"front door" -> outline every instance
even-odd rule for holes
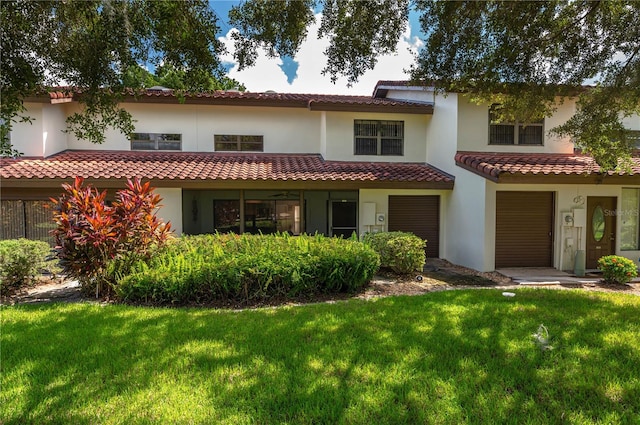
[[[354,231],[357,233],[357,201],[330,201],[330,212],[329,217],[330,223],[330,236],[342,236],[345,238],[351,237]]]
[[[587,197],[587,204],[586,243],[586,269],[596,269],[598,259],[603,256],[615,254],[616,216],[617,197]]]

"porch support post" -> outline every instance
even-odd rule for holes
[[[305,228],[305,213],[304,194],[304,190],[300,189],[300,197],[299,201],[300,205],[300,233],[305,233],[306,229]]]
[[[239,210],[240,220],[239,231],[242,235],[245,231],[245,207],[244,194],[244,190],[242,189],[240,191]]]

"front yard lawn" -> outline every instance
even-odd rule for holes
[[[198,424],[288,424],[509,423],[640,423],[640,297],[619,294],[533,289],[516,290],[515,298],[504,297],[498,289],[433,292],[425,295],[239,311],[144,308],[119,305],[75,304],[23,305],[1,308],[1,339],[0,424],[70,423],[75,424],[155,423]],[[545,349],[532,338],[542,323],[549,330],[551,349]]]

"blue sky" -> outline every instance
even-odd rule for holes
[[[219,0],[210,0],[211,6],[220,19],[221,32],[219,36],[226,46],[230,53],[223,58],[229,71],[229,76],[243,83],[249,91],[257,92],[272,90],[279,92],[302,93],[355,94],[371,94],[377,80],[407,79],[408,75],[403,70],[408,68],[413,62],[413,53],[421,46],[418,17],[416,13],[411,13],[409,27],[399,41],[398,54],[380,57],[375,69],[366,73],[353,87],[348,87],[345,78],[339,79],[335,85],[331,83],[329,77],[320,74],[326,62],[323,52],[328,42],[316,38],[319,15],[316,16],[316,24],[310,28],[307,40],[302,46],[296,58],[272,59],[261,53],[255,67],[238,72],[232,57],[233,46],[228,33],[234,29],[228,24],[228,13],[232,6],[239,4],[239,1]]]

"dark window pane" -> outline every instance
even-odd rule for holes
[[[171,141],[158,141],[158,150],[181,150],[181,142]]]
[[[384,155],[402,155],[403,145],[402,140],[396,139],[382,139],[381,154]]]
[[[519,125],[519,132],[518,143],[525,145],[542,145],[543,141],[543,127],[538,125],[525,125],[527,126]]]
[[[384,137],[403,138],[403,122],[381,122],[381,136]]]
[[[130,138],[132,139],[130,140],[151,140],[151,135],[148,133],[132,133]]]
[[[262,143],[242,143],[241,146],[241,150],[244,151],[256,151],[260,152],[263,151],[263,147]]]
[[[229,232],[240,233],[240,200],[216,200],[214,203],[214,230],[215,230],[221,233],[227,233]]]
[[[263,136],[249,135],[242,135],[244,136],[239,136],[241,142],[256,143],[262,143],[263,139]]]
[[[490,136],[489,143],[499,145],[510,145],[514,144],[514,125],[492,124],[490,127]]]
[[[377,138],[362,138],[358,137],[355,142],[356,146],[355,147],[355,155],[377,155]]]
[[[216,142],[215,145],[215,150],[218,151],[237,151],[238,149],[238,144],[234,142]]]
[[[332,225],[334,228],[337,227],[355,228],[357,223],[357,206],[356,202],[332,202]]]
[[[355,136],[377,136],[378,132],[378,122],[374,121],[356,120],[354,123],[354,132]]]
[[[215,135],[214,137],[214,141],[217,142],[237,142],[237,136],[229,135]]]
[[[275,206],[275,201],[267,201],[247,200],[245,203],[245,232],[254,234],[261,233],[266,234],[275,233],[277,230],[277,226]]]
[[[131,149],[134,150],[155,150],[155,141],[150,141],[132,140],[131,143]]]
[[[181,140],[181,134],[159,134],[158,136],[159,140],[182,141]]]

